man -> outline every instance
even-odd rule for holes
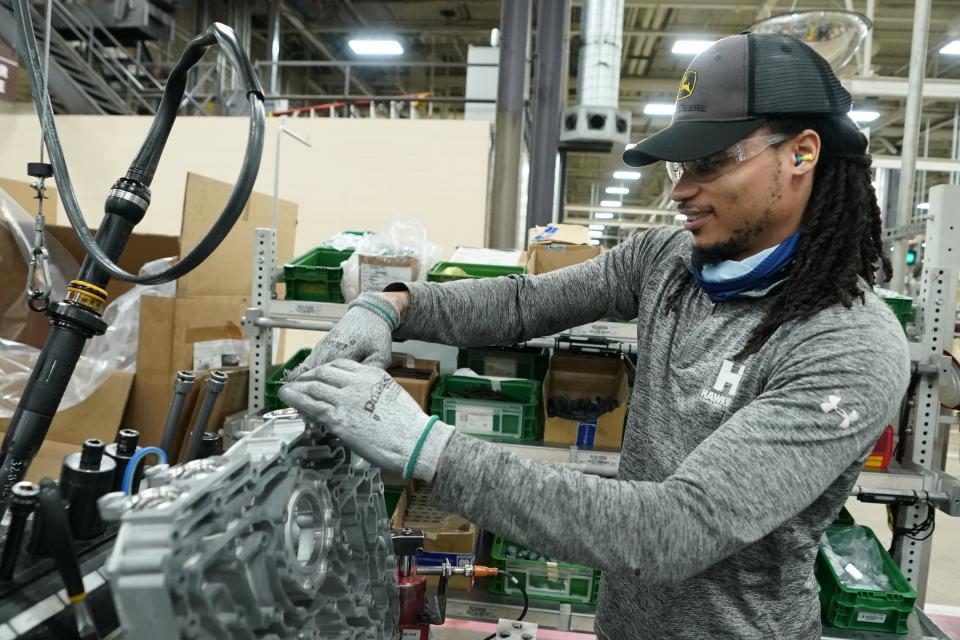
[[[722,39],[694,59],[685,73],[672,125],[626,152],[625,162],[638,167],[665,160],[685,229],[661,228],[639,234],[592,261],[541,276],[518,276],[470,282],[395,285],[387,293],[362,296],[280,396],[310,419],[326,425],[363,456],[390,469],[435,482],[435,503],[499,534],[555,557],[605,570],[596,619],[596,635],[605,640],[678,638],[817,639],[821,634],[813,568],[819,537],[843,505],[866,457],[905,394],[909,368],[908,346],[893,313],[872,292],[877,267],[891,270],[882,252],[880,215],[872,187],[865,139],[846,115],[852,102],[825,61],[797,39],[776,35],[741,35]],[[392,335],[464,346],[517,343],[607,316],[638,317],[638,362],[617,480],[605,479],[517,458],[428,417],[379,369],[389,356]]]

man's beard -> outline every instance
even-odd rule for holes
[[[691,252],[692,265],[699,269],[706,265],[717,264],[726,260],[734,260],[746,252],[753,239],[762,234],[768,227],[769,211],[760,220],[753,224],[749,224],[745,227],[733,231],[731,237],[724,241],[704,246],[694,245]]]

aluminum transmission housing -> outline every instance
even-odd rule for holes
[[[396,571],[379,470],[353,454],[320,428],[306,425],[294,412],[273,412],[264,423],[222,455],[171,467],[159,464],[146,474],[149,487],[133,497],[114,492],[99,500],[103,517],[122,523],[106,567],[119,620],[128,637],[144,640],[223,638],[242,640],[385,640],[393,638],[398,618]]]

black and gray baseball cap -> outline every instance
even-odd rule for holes
[[[765,117],[795,114],[845,114],[851,109],[851,96],[843,87],[827,61],[800,40],[787,35],[746,33],[721,39],[695,57],[682,77],[676,100],[676,108],[671,125],[624,152],[623,159],[628,166],[645,166],[661,160],[684,161],[705,157],[731,146],[760,127]]]

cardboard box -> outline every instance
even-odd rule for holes
[[[419,258],[407,256],[378,256],[358,255],[359,266],[360,292],[370,291],[381,292],[390,284],[398,282],[410,282],[418,279],[421,266],[421,262]]]
[[[159,444],[168,407],[173,397],[173,381],[177,370],[193,370],[195,346],[199,343],[227,339],[236,340],[245,338],[240,322],[249,302],[252,286],[254,233],[256,228],[272,226],[272,199],[264,194],[253,193],[239,220],[218,249],[194,271],[177,281],[177,298],[143,297],[142,302],[136,377],[124,423],[139,430],[144,444]],[[177,256],[193,247],[219,214],[232,189],[232,185],[194,174],[187,174],[181,238],[167,238],[166,250],[174,249]],[[281,200],[278,214],[277,263],[281,264],[292,259],[297,215],[296,204]],[[221,400],[217,404],[233,408],[233,412],[246,408],[246,385],[245,381],[241,402],[227,403]],[[132,244],[124,258],[148,257],[145,253],[148,248]],[[210,430],[218,429],[225,414],[218,409],[210,424]],[[228,388],[240,387],[232,375]],[[186,430],[188,425],[180,424],[180,431]],[[203,387],[197,382],[195,389]]]
[[[426,372],[430,375],[426,379],[406,377],[399,375],[392,376],[400,386],[409,393],[423,410],[429,414],[430,393],[439,376],[440,361],[418,359],[406,354],[395,354],[389,368],[396,367],[402,367]]]
[[[602,249],[598,246],[554,244],[543,244],[541,245],[531,245],[528,251],[527,272],[533,275],[539,275],[590,260],[600,255]]]
[[[528,245],[545,244],[590,245],[589,229],[585,225],[567,224],[551,224],[544,227],[533,227],[528,232]]]
[[[579,225],[557,224],[544,227],[534,227],[528,231],[528,246],[527,269],[530,274],[537,275],[546,273],[591,259],[601,254],[601,248],[590,244],[589,230],[585,226]]]
[[[619,449],[622,445],[625,418],[627,413],[630,390],[624,365],[618,357],[612,357],[578,354],[556,353],[551,361],[550,369],[544,381],[544,444],[573,445],[583,448]],[[596,421],[581,421],[549,416],[547,409],[547,401],[550,397],[561,394],[572,398],[595,397],[612,397],[620,401],[617,408],[600,416]]]
[[[458,516],[440,511],[430,505],[431,484],[420,481],[407,482],[390,523],[393,529],[412,528],[424,529],[424,552],[417,558],[416,563],[422,566],[435,566],[441,564],[444,557],[457,566],[474,563],[476,556],[476,550],[480,528]],[[472,590],[472,579],[461,576],[454,576],[448,582],[448,588],[464,591]],[[435,589],[438,582],[438,577],[428,577],[428,588]]]

